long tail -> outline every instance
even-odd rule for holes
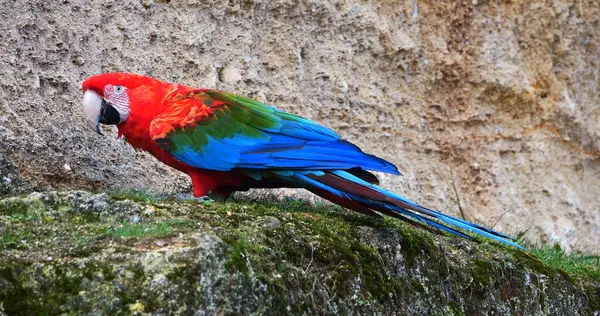
[[[518,248],[525,249],[520,245],[516,243],[513,238],[485,227],[426,208],[391,192],[385,190],[346,171],[340,170],[333,170],[321,172],[296,172],[284,175],[289,178],[293,178],[294,182],[302,183],[304,187],[316,194],[344,207],[369,215],[378,216],[375,212],[394,217],[419,227],[448,232],[466,239],[472,240],[474,238],[456,229],[469,231]]]

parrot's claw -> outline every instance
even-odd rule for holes
[[[176,198],[180,200],[189,201],[196,201],[202,203],[213,202],[215,201],[208,196],[195,197],[190,193],[181,193],[176,195]]]
[[[195,198],[199,201],[206,202],[214,202],[214,201],[211,197],[207,196],[203,196]]]

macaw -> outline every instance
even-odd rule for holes
[[[116,125],[119,133],[134,148],[146,151],[162,162],[189,175],[192,182],[194,196],[201,197],[210,193],[227,198],[232,192],[257,188],[303,188],[336,204],[367,215],[378,217],[382,214],[396,218],[416,226],[439,232],[444,231],[473,241],[464,231],[469,231],[517,247],[522,248],[511,237],[488,228],[426,208],[378,186],[378,179],[369,170],[401,175],[395,165],[381,158],[365,153],[356,146],[342,139],[332,130],[302,117],[288,113],[250,98],[216,90],[196,88],[184,85],[169,83],[145,76],[128,73],[107,73],[92,76],[82,83],[84,115],[91,129],[100,134],[99,124]]]

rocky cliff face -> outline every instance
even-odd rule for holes
[[[529,238],[559,239],[565,248],[576,244],[598,251],[600,222],[600,112],[599,101],[600,37],[600,5],[596,0],[474,1],[196,1],[18,1],[4,2],[0,9],[0,192],[6,194],[53,188],[148,187],[160,191],[188,189],[187,179],[112,137],[101,138],[87,130],[81,114],[79,84],[89,75],[110,71],[130,71],[197,86],[212,87],[244,94],[307,117],[336,129],[343,137],[398,165],[405,177],[382,176],[383,185],[427,205],[457,215],[460,206],[468,218],[510,232],[529,230]]]

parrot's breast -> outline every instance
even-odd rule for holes
[[[123,135],[127,142],[135,149],[145,151],[149,153],[165,164],[186,173],[189,171],[190,167],[178,161],[171,155],[156,145],[153,139],[151,139],[149,132],[149,124],[132,124],[133,122],[128,121],[117,126],[121,135]]]

